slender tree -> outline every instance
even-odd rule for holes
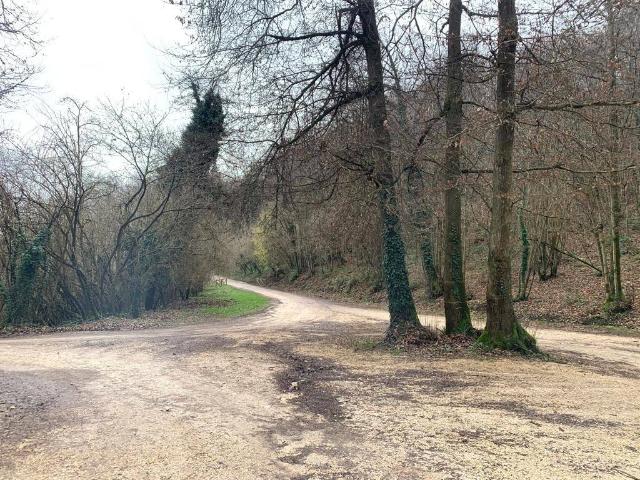
[[[611,106],[609,120],[609,167],[611,171],[609,181],[610,228],[610,266],[607,278],[607,297],[605,305],[605,309],[609,311],[621,311],[630,307],[625,298],[622,285],[621,239],[621,225],[623,218],[621,199],[622,185],[620,170],[621,164],[620,160],[621,152],[621,121],[619,107]],[[609,94],[611,98],[616,98],[619,89],[618,82],[618,32],[619,28],[616,24],[616,17],[622,9],[616,8],[614,0],[606,0],[606,9],[608,52],[607,58],[608,82]]]
[[[405,246],[402,238],[397,206],[395,187],[395,178],[393,173],[390,152],[391,141],[387,125],[387,112],[384,85],[382,57],[374,4],[373,0],[358,0],[358,13],[362,26],[362,40],[366,58],[369,96],[367,96],[368,112],[368,125],[372,135],[371,156],[374,168],[373,178],[378,190],[378,201],[383,224],[383,271],[387,289],[390,318],[390,324],[385,338],[388,343],[394,343],[412,338],[417,334],[421,335],[424,331],[419,322],[409,283],[405,259]]]
[[[221,96],[210,87],[202,96],[199,86],[194,82],[191,87],[195,104],[192,110],[192,118],[182,134],[180,144],[167,159],[164,177],[166,188],[175,188],[169,207],[177,213],[168,217],[165,222],[171,225],[173,230],[181,232],[179,236],[168,236],[174,253],[169,263],[179,295],[184,299],[204,289],[209,271],[198,266],[203,245],[208,245],[207,237],[215,236],[208,226],[212,224],[210,212],[222,194],[222,182],[218,174],[217,163],[220,144],[224,134],[224,114]]]
[[[414,159],[410,158],[404,167],[406,174],[406,204],[411,224],[417,237],[418,248],[425,282],[425,293],[428,300],[436,299],[443,294],[442,283],[440,276],[436,267],[434,251],[434,238],[435,234],[433,209],[429,199],[425,199],[424,192],[426,180],[422,168],[414,164]],[[407,101],[408,97],[402,88],[399,72],[391,54],[387,49],[388,62],[392,73],[397,106],[396,106],[399,123],[404,129],[409,123]]]
[[[518,38],[518,20],[516,12],[515,0],[498,0],[498,23],[497,76],[496,97],[498,122],[493,163],[493,176],[488,265],[487,306],[487,323],[479,342],[491,348],[502,348],[528,352],[537,350],[535,339],[527,333],[517,320],[515,315],[512,296],[511,245],[513,155],[516,116],[515,99],[515,81],[516,53]]]
[[[450,0],[449,7],[447,45],[447,92],[445,107],[447,146],[445,156],[444,174],[445,186],[444,199],[445,209],[444,266],[443,280],[446,327],[446,333],[469,333],[473,331],[466,295],[463,264],[461,221],[462,217],[460,183],[460,165],[463,112],[463,76],[461,46],[461,21],[463,8],[462,0]]]

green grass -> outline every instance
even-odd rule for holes
[[[262,295],[252,292],[235,288],[227,285],[213,285],[208,287],[198,296],[205,303],[208,301],[220,302],[220,305],[207,305],[201,308],[204,313],[223,317],[236,317],[258,312],[266,309],[269,305],[269,299]]]

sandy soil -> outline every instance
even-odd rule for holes
[[[7,479],[468,479],[640,479],[640,339],[545,330],[535,332],[542,348],[553,355],[551,361],[473,355],[428,355],[354,348],[359,337],[380,336],[385,329],[385,313],[234,283],[273,297],[277,303],[267,312],[247,318],[144,331],[72,333],[0,339],[0,478]],[[422,321],[436,326],[442,319],[429,316]]]

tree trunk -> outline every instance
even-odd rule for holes
[[[629,306],[625,299],[622,287],[620,234],[623,217],[621,202],[621,194],[620,161],[620,118],[616,107],[612,107],[609,119],[610,137],[610,186],[609,190],[610,198],[611,246],[611,281],[604,309],[611,312],[626,310]],[[609,90],[612,98],[616,97],[618,71],[617,66],[618,62],[616,45],[617,39],[613,0],[606,0],[609,49],[608,57],[609,75]]]
[[[433,213],[429,207],[425,204],[422,198],[423,182],[422,172],[417,167],[409,166],[406,180],[407,188],[407,206],[411,220],[412,225],[416,233],[418,241],[418,245],[425,282],[425,287],[426,299],[431,300],[436,299],[442,295],[441,281],[436,266],[436,261],[434,253],[434,236]]]
[[[529,270],[530,248],[530,244],[528,236],[528,232],[524,218],[523,208],[521,208],[518,213],[518,220],[520,233],[521,249],[519,279],[517,301],[524,301],[528,299],[528,286]]]
[[[442,295],[442,292],[433,254],[433,243],[431,239],[431,232],[421,232],[420,248],[420,252],[423,270],[425,278],[425,287],[427,299],[432,300],[437,298]]]
[[[614,170],[619,167],[616,160],[613,165],[613,170],[611,181],[611,218],[612,230],[611,234],[612,240],[612,250],[613,296],[610,300],[617,304],[617,308],[622,308],[625,303],[625,299],[622,284],[621,259],[621,249],[620,245],[622,214],[620,195],[620,173]]]
[[[529,352],[536,350],[535,339],[526,332],[516,319],[513,306],[510,250],[511,246],[510,235],[512,215],[512,176],[513,150],[515,131],[515,65],[518,34],[518,24],[515,7],[515,0],[498,0],[498,18],[499,24],[497,62],[497,86],[496,91],[498,122],[493,169],[492,203],[488,265],[487,306],[487,323],[479,342],[490,348],[501,348]]]
[[[379,36],[373,0],[358,0],[358,13],[362,26],[363,35],[362,40],[366,57],[369,93],[367,97],[368,105],[368,126],[372,136],[372,147],[371,152],[374,169],[373,178],[378,190],[378,201],[383,227],[383,271],[387,290],[390,315],[390,324],[386,333],[386,342],[392,344],[420,341],[428,337],[428,330],[420,325],[410,288],[405,256],[405,247],[402,237],[398,213],[394,179],[391,160],[390,137],[387,125],[387,114],[383,78],[383,68]]]
[[[448,142],[445,157],[444,179],[446,184],[444,195],[445,210],[444,265],[443,279],[446,327],[447,334],[473,332],[467,300],[464,278],[462,246],[461,209],[461,194],[459,189],[462,122],[463,115],[462,104],[462,95],[463,79],[460,32],[461,30],[462,0],[450,0],[449,9],[449,26],[447,38],[448,52],[446,112],[446,132]]]

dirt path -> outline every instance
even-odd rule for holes
[[[0,479],[285,479],[289,478],[418,479],[640,479],[640,339],[543,330],[535,332],[543,349],[556,353],[563,361],[533,361],[516,358],[432,357],[354,350],[352,340],[358,336],[381,335],[387,314],[235,283],[275,298],[279,302],[266,313],[247,318],[160,330],[58,334],[0,340]],[[431,316],[422,321],[435,325],[442,320]]]

